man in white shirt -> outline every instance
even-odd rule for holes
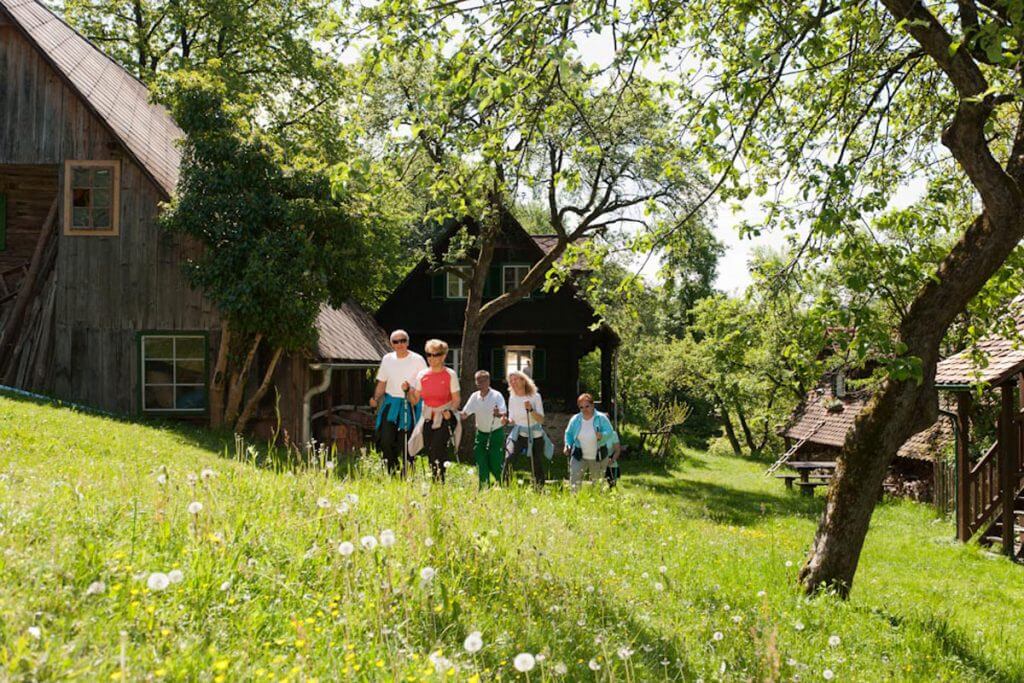
[[[409,404],[407,393],[417,374],[428,366],[422,356],[409,350],[409,334],[404,330],[399,329],[391,333],[390,342],[394,350],[383,357],[376,378],[377,382],[373,396],[370,400],[371,408],[380,405],[376,425],[378,440],[389,473],[405,473],[404,442],[418,420],[420,407]]]
[[[483,369],[475,373],[475,383],[478,388],[470,397],[460,412],[464,420],[470,414],[474,415],[476,432],[474,440],[474,453],[478,469],[480,488],[488,487],[490,477],[493,476],[495,483],[500,483],[504,458],[503,447],[504,433],[501,417],[507,413],[505,400],[501,393],[490,388],[490,374]]]

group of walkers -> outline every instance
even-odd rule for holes
[[[530,464],[535,486],[539,489],[545,484],[546,462],[553,459],[554,445],[544,429],[545,413],[543,400],[533,380],[527,373],[517,370],[508,373],[509,400],[491,386],[490,374],[482,369],[475,374],[476,390],[463,405],[458,377],[445,363],[449,348],[443,340],[431,339],[425,343],[425,359],[409,349],[410,337],[404,330],[396,330],[389,335],[393,351],[383,357],[376,377],[377,383],[369,405],[377,409],[376,428],[379,446],[389,473],[403,475],[416,456],[425,450],[434,480],[444,482],[450,439],[458,449],[462,434],[462,421],[472,415],[475,424],[474,451],[481,487],[508,480],[514,459],[525,457]],[[613,487],[617,475],[617,462],[621,448],[617,434],[607,416],[595,410],[593,396],[585,393],[576,400],[580,412],[572,417],[566,429],[564,453],[569,458],[570,486],[576,491],[588,472],[595,483],[605,476]]]

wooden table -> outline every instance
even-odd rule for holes
[[[801,491],[804,495],[813,496],[814,490],[817,486],[826,485],[831,476],[831,472],[835,470],[836,465],[834,461],[790,461],[784,464],[789,468],[795,470],[798,474],[800,479],[799,484]],[[811,482],[810,479],[813,470],[829,470],[828,474],[814,475],[819,481]],[[789,477],[783,476],[786,480],[786,484],[788,488],[792,488],[792,482]]]

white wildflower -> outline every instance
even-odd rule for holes
[[[762,590],[761,590],[757,592],[757,597],[765,597],[766,595],[766,591]]]
[[[427,566],[420,569],[420,576],[421,580],[425,583],[429,583],[436,577],[436,571],[433,567]]]
[[[618,649],[617,654],[620,659],[625,660],[630,658],[634,654],[634,650],[628,647],[624,646]]]
[[[184,577],[183,572],[179,569],[174,569],[167,573],[168,580],[172,584],[182,583]]]
[[[561,662],[559,662],[554,665],[553,670],[556,675],[563,676],[567,674],[568,670],[567,665]]]
[[[804,630],[805,626],[804,625],[801,621],[797,621],[794,625],[795,630],[800,631]]]
[[[164,472],[157,475],[156,482],[161,486],[166,485],[167,481],[167,476]]]
[[[431,547],[434,545],[434,541],[431,537],[427,537],[424,541],[424,545],[427,547]]]
[[[593,671],[597,671],[601,669],[601,665],[595,659],[591,659],[588,663],[588,667]]]
[[[535,657],[529,653],[524,652],[518,654],[514,659],[513,664],[516,670],[523,673],[531,671],[535,665]]]
[[[719,641],[723,640],[724,636],[724,634],[720,631],[716,631],[713,635],[713,640],[715,641]]]
[[[41,639],[41,629],[36,626],[32,626],[27,629],[28,634],[33,638],[37,640]]]
[[[344,557],[348,557],[354,552],[355,548],[353,544],[348,541],[344,541],[339,544],[338,548],[338,552]]]
[[[536,507],[532,507],[530,511],[531,515],[535,515],[538,514],[538,510]]]
[[[102,581],[95,581],[90,584],[86,590],[85,595],[89,596],[103,593],[106,589],[106,584]]]
[[[785,567],[789,568],[793,566],[793,562],[788,560],[785,563]]]
[[[825,669],[822,674],[824,679],[827,680],[832,680],[834,677],[834,672],[830,669]]]
[[[152,591],[163,591],[169,586],[170,580],[167,574],[160,572],[155,572],[148,575],[147,584],[148,588]]]
[[[393,531],[389,529],[386,529],[381,532],[380,537],[380,542],[382,546],[386,547],[390,547],[394,545],[396,540],[395,535]]]
[[[198,515],[202,511],[203,507],[202,503],[198,501],[194,501],[189,504],[187,509],[190,515]]]
[[[472,654],[477,652],[483,647],[482,634],[478,631],[472,631],[466,638],[464,642],[464,648],[466,652]]]
[[[732,621],[735,623],[740,623],[742,620],[742,616],[738,614],[732,617]]]
[[[666,565],[660,565],[658,571],[659,569],[659,573],[663,574],[667,574],[668,569]]]
[[[213,469],[209,468],[204,468],[200,474],[200,478],[204,481],[210,481],[215,477],[216,473]]]
[[[330,508],[331,504],[329,499],[325,497],[320,497],[317,501],[317,507],[321,509],[325,509]]]
[[[360,540],[361,545],[365,550],[372,551],[377,547],[378,543],[377,539],[371,535],[366,535],[368,536],[363,536]]]
[[[831,635],[828,640],[829,646],[834,648],[839,646],[841,643],[841,638],[837,635]]]
[[[231,588],[232,584],[230,580],[228,580],[223,582],[220,586],[220,590],[223,591],[227,591]]]
[[[655,582],[654,585],[655,590],[660,592],[664,590],[664,585],[660,582]]]

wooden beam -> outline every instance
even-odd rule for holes
[[[1015,419],[1016,413],[1016,387],[1012,382],[1001,386],[1001,404],[999,420],[999,451],[1000,465],[999,470],[1001,502],[1002,537],[1003,553],[1012,556],[1014,549],[1014,528],[1015,518],[1013,510],[1016,491],[1017,432]]]
[[[970,541],[970,508],[968,480],[971,465],[970,460],[970,430],[972,403],[972,397],[970,391],[961,391],[956,393],[957,408],[956,435],[956,515],[957,535],[958,541],[965,542]]]

